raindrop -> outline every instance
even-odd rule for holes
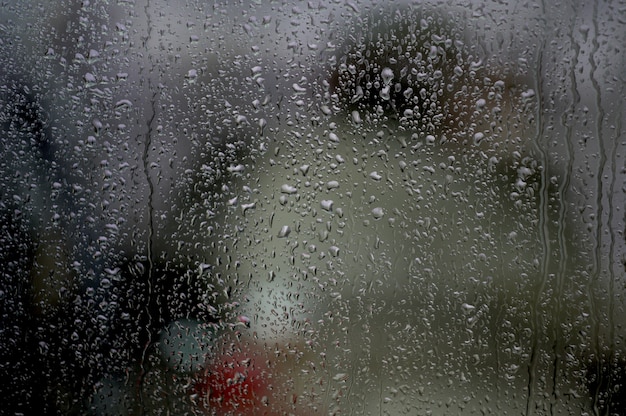
[[[293,89],[296,93],[302,93],[306,92],[306,88],[300,86],[299,84],[295,83],[291,85]]]
[[[390,84],[394,77],[394,75],[393,70],[387,67],[384,67],[381,73],[381,76],[383,80],[384,85],[386,86]]]
[[[383,100],[387,101],[390,100],[390,86],[386,86],[382,88],[380,92],[380,96]]]
[[[297,188],[291,185],[287,184],[283,184],[281,187],[281,193],[288,194],[294,194],[297,192]]]
[[[328,190],[335,189],[339,187],[339,182],[335,180],[332,180],[327,182],[326,186]]]
[[[333,208],[333,204],[334,204],[333,200],[322,200],[321,203],[321,207],[326,211],[331,212]]]
[[[280,238],[283,238],[288,237],[291,232],[291,228],[287,225],[283,225],[280,230],[278,234],[279,239]]]

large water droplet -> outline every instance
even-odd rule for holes
[[[394,77],[394,75],[393,70],[387,67],[386,67],[382,69],[381,75],[383,82],[386,86],[390,84]]]

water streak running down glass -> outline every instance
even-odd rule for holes
[[[511,2],[254,1],[217,3],[150,0],[108,2],[91,0],[78,3],[0,4],[0,139],[2,184],[0,188],[0,392],[7,414],[182,415],[432,414],[619,415],[626,413],[624,183],[626,5],[618,1],[564,4]]]

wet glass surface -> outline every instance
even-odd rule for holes
[[[1,128],[0,245],[0,389],[7,414],[236,414],[240,415],[379,414],[565,414],[620,415],[626,412],[624,325],[624,123],[626,7],[623,3],[435,2],[391,4],[367,1],[215,3],[147,0],[104,2],[89,0],[77,4],[8,2],[0,5],[0,118]]]

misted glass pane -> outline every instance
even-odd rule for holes
[[[624,158],[626,5],[619,1],[558,3],[500,2],[255,1],[243,2],[86,0],[82,2],[6,2],[0,5],[0,118],[1,128],[0,247],[0,389],[7,414],[81,414],[104,415],[174,414],[239,415],[387,414],[391,415],[558,414],[619,415],[626,413],[624,299],[626,256],[624,219],[626,162]]]

